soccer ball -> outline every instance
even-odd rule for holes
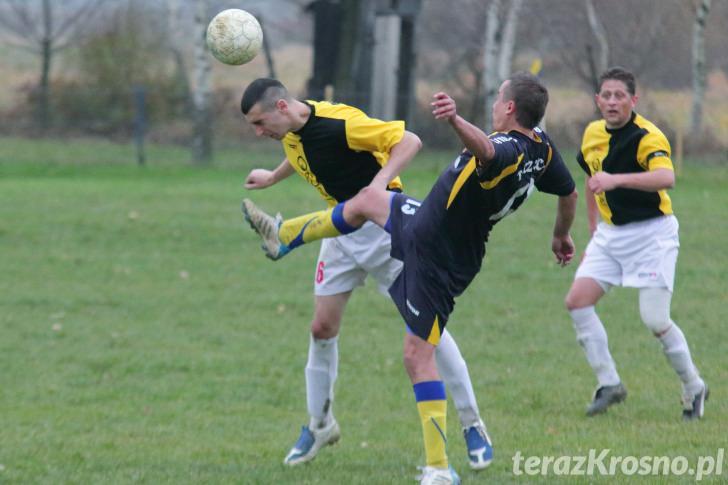
[[[263,36],[261,26],[255,17],[246,11],[238,9],[228,9],[217,14],[208,25],[206,36],[207,45],[214,57],[225,64],[234,65],[244,64],[252,60],[258,53],[262,44]]]

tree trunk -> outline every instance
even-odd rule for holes
[[[589,62],[592,80],[595,92],[599,91],[598,78],[602,73],[606,71],[609,65],[609,44],[605,28],[598,17],[595,9],[592,0],[585,0],[585,4],[587,12],[588,22],[596,40],[599,48],[597,61],[592,56],[593,50],[590,46],[586,47],[590,57]]]
[[[335,78],[339,64],[338,59],[340,48],[340,42],[342,19],[342,9],[340,4],[330,0],[315,0],[306,6],[306,11],[313,16],[313,57],[312,76],[307,83],[307,98],[317,100],[324,99],[326,87],[336,84]]]
[[[267,34],[263,36],[263,40],[262,47],[265,57],[268,70],[268,77],[273,79],[277,79],[272,53],[269,36]],[[257,18],[260,24],[262,32],[266,32],[266,28],[262,14],[258,14]]]
[[[704,96],[706,84],[705,37],[704,29],[711,5],[711,0],[702,0],[696,10],[696,14],[693,29],[692,63],[693,79],[693,90],[690,131],[693,135],[697,135],[701,131]]]
[[[416,61],[416,56],[415,31],[416,27],[415,16],[403,16],[401,22],[401,33],[399,49],[399,66],[397,84],[397,95],[396,118],[410,122],[410,115],[415,97],[414,76]]]
[[[205,37],[208,18],[207,13],[207,0],[197,0],[197,8],[195,18],[195,87],[193,93],[193,162],[197,165],[209,165],[212,161],[212,119],[210,106],[212,97],[211,88],[211,68],[210,57],[207,47]]]
[[[500,42],[500,33],[498,25],[499,21],[500,0],[492,0],[488,8],[486,20],[485,43],[484,54],[483,75],[485,98],[485,104],[484,109],[485,117],[485,128],[487,132],[492,122],[491,115],[491,109],[499,88],[497,55]]]
[[[192,110],[192,92],[184,54],[180,47],[181,41],[179,33],[181,31],[179,19],[180,19],[180,9],[179,0],[167,0],[168,17],[169,41],[175,68],[174,73],[174,98],[179,100],[178,114],[185,116],[189,116]]]
[[[337,58],[344,61],[337,64],[334,76],[334,96],[337,101],[352,104],[356,104],[357,97],[356,92],[357,64],[358,59],[357,52],[357,42],[360,24],[361,8],[359,0],[341,0],[341,19],[339,43],[339,48]]]
[[[43,10],[43,36],[41,42],[42,61],[41,76],[38,91],[38,98],[37,125],[41,132],[45,132],[50,127],[49,87],[49,83],[52,55],[52,9],[50,0],[43,0],[42,8]]]
[[[499,82],[501,82],[510,76],[518,23],[518,16],[524,0],[512,0],[510,6],[503,29],[503,33],[501,45],[499,51],[499,55],[498,72]]]

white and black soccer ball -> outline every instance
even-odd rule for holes
[[[238,9],[227,9],[217,14],[209,23],[206,34],[206,41],[209,49],[215,58],[226,64],[233,65],[241,65],[251,61],[258,53],[263,43],[263,33],[259,22],[254,16],[246,11]]]

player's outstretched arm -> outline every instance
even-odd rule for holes
[[[422,147],[422,143],[419,137],[411,132],[405,131],[402,139],[391,148],[389,159],[373,179],[369,186],[385,189],[390,182],[403,170],[419,151]]]
[[[571,194],[564,196],[560,196],[558,200],[557,215],[554,227],[552,243],[552,250],[556,258],[559,265],[564,266],[568,264],[573,258],[575,251],[575,246],[569,232],[575,217],[578,194],[575,189]]]
[[[292,175],[295,171],[287,159],[284,159],[282,163],[275,169],[273,171],[264,169],[253,169],[246,178],[244,185],[245,188],[250,190],[261,189],[268,187]]]
[[[495,154],[495,148],[485,132],[467,121],[457,114],[457,109],[455,101],[445,92],[439,92],[433,95],[434,100],[431,104],[433,108],[432,112],[435,119],[443,119],[449,122],[465,146],[481,163],[491,160]]]

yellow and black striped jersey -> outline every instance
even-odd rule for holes
[[[616,129],[607,128],[604,120],[594,121],[586,127],[583,137],[581,150],[576,157],[578,162],[589,177],[600,171],[614,174],[621,173],[639,173],[664,168],[674,170],[670,157],[670,146],[666,137],[655,125],[638,114],[633,112],[630,121],[623,127]],[[601,194],[594,194],[602,218],[609,224],[620,225],[652,218],[673,213],[671,201],[666,190],[650,192],[633,189],[618,188]]]
[[[304,101],[311,109],[311,114],[305,125],[298,131],[289,133],[281,140],[287,158],[295,170],[320,192],[321,196],[332,206],[349,199],[370,183],[383,165],[387,163],[391,148],[403,138],[405,128],[403,121],[386,122],[369,117],[359,109],[343,104],[337,104],[326,102]],[[388,190],[401,191],[402,185],[398,176],[388,186]]]

